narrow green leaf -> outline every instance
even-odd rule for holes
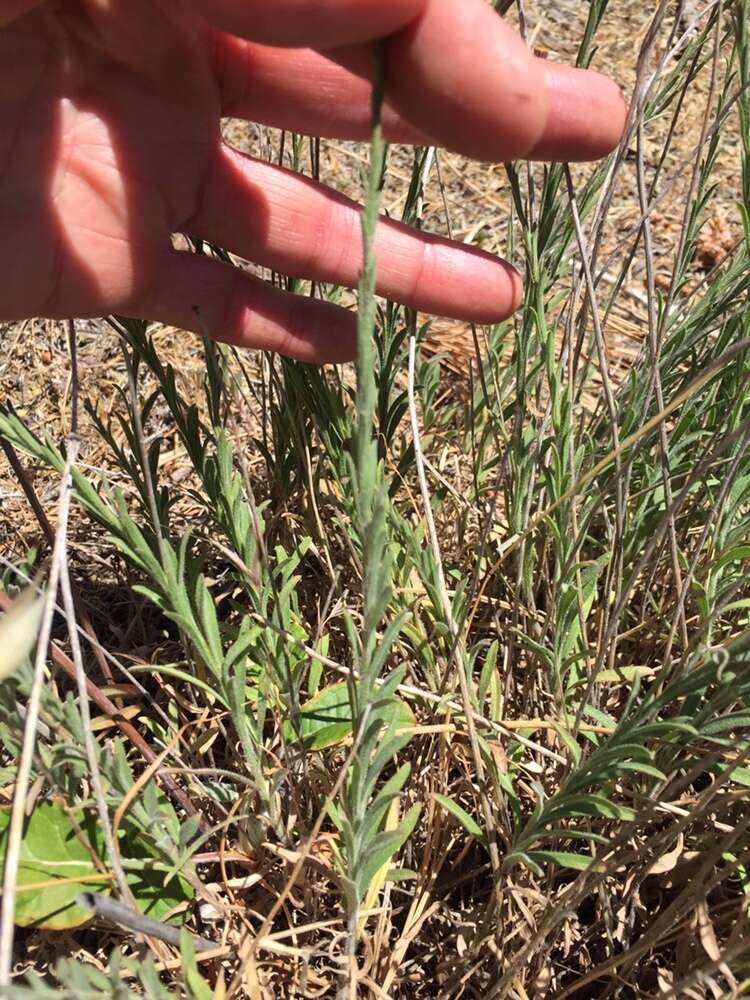
[[[591,857],[563,851],[542,850],[528,851],[528,857],[539,864],[552,863],[562,867],[584,872],[592,868],[598,871],[605,871],[605,866],[600,863],[595,863]]]
[[[457,803],[447,796],[439,793],[432,793],[432,798],[456,818],[467,832],[486,848],[490,847],[487,836],[473,818]]]
[[[357,885],[360,897],[364,895],[377,871],[391,859],[401,848],[411,835],[421,811],[421,807],[418,803],[412,807],[396,830],[378,834],[367,847],[363,865],[357,875]]]

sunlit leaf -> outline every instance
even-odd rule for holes
[[[109,893],[110,881],[95,864],[91,852],[79,837],[71,818],[57,801],[46,801],[38,804],[25,822],[18,870],[15,920],[19,926],[34,926],[49,930],[68,930],[90,922],[91,912],[78,907],[75,902],[78,895],[87,890]],[[103,838],[95,822],[80,809],[71,814],[98,857],[104,855]],[[4,863],[11,812],[4,809],[0,814],[0,857]]]
[[[447,796],[437,793],[433,793],[432,797],[437,802],[451,814],[456,818],[466,831],[486,848],[488,847],[488,840],[486,835],[481,828],[471,816],[459,805],[453,800]]]
[[[632,666],[625,666],[615,669],[607,669],[599,672],[594,679],[594,683],[621,683],[624,681],[632,681],[638,678],[654,676],[655,671],[651,668],[644,666],[630,665]]]
[[[341,682],[327,687],[301,706],[299,719],[302,740],[307,750],[319,750],[334,746],[344,741],[352,733],[352,717],[347,683]],[[412,709],[402,701],[394,699],[374,710],[371,717],[373,721],[379,720],[383,723],[406,729],[416,724]],[[283,729],[284,737],[289,742],[293,742],[297,736],[292,721],[286,720]]]
[[[6,679],[18,669],[32,650],[36,642],[41,622],[44,605],[44,594],[39,594],[35,586],[29,586],[20,595],[0,619],[0,682]]]

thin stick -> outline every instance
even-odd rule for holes
[[[569,165],[565,164],[564,171],[573,223],[580,254],[580,258],[593,325],[603,390],[610,421],[614,449],[620,447],[619,416],[609,376],[606,348],[595,284],[590,265],[590,252],[583,232],[574,185]],[[615,556],[609,567],[606,588],[608,594],[612,588],[611,583],[614,576],[617,594],[621,585],[621,555],[624,532],[626,500],[622,472],[621,460],[618,456],[615,460],[615,484],[616,492],[615,515],[615,534],[612,546]],[[594,673],[598,672],[608,650],[602,645],[594,667]],[[606,620],[609,610],[608,606],[602,610]],[[577,573],[579,583],[578,590],[580,596],[580,577]],[[581,615],[582,628],[585,618]],[[614,642],[611,656],[614,656]],[[571,436],[571,450],[573,445]]]
[[[133,901],[121,860],[119,850],[110,820],[97,757],[98,750],[91,726],[91,717],[86,674],[82,656],[79,634],[76,625],[76,613],[68,566],[66,538],[64,539],[61,555],[61,587],[76,678],[84,742],[97,811],[110,863],[115,875],[119,893],[124,900]],[[71,320],[69,324],[69,347],[71,363],[71,431],[68,437],[67,455],[71,468],[75,465],[80,445],[78,430],[78,407],[79,387],[75,321]]]
[[[76,902],[81,908],[92,912],[100,919],[124,928],[134,933],[157,939],[177,948],[180,944],[181,930],[144,916],[135,910],[96,892],[85,891],[78,896]],[[204,952],[217,948],[216,943],[191,934],[192,943],[196,951]]]
[[[651,390],[655,393],[658,410],[664,410],[664,396],[662,386],[660,364],[661,360],[662,334],[659,325],[655,280],[655,265],[649,201],[645,178],[644,146],[645,140],[642,117],[637,126],[637,179],[639,199],[644,220],[642,230],[647,280],[648,342],[652,367],[651,382],[644,411],[644,416],[651,399]],[[670,508],[673,502],[672,475],[669,451],[669,437],[665,423],[661,422],[658,428],[662,478],[666,506]],[[670,517],[668,524],[669,544],[675,585],[678,592],[682,589],[682,574],[680,564],[680,555],[674,518]],[[678,612],[683,648],[687,648],[689,640],[684,608],[679,607]]]
[[[66,545],[71,496],[71,456],[67,455],[61,483],[58,510],[58,521],[52,555],[48,587],[44,601],[42,621],[35,659],[31,690],[29,695],[21,756],[18,766],[6,849],[2,901],[0,912],[0,988],[10,985],[13,953],[16,883],[23,835],[24,814],[35,750],[42,689],[57,592],[66,552]]]

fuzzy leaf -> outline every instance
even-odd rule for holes
[[[144,838],[137,836],[131,836],[123,839],[120,846],[123,857],[129,861],[127,879],[139,910],[150,918],[162,921],[179,905],[189,902],[193,897],[193,890],[185,877],[180,874],[168,879],[163,868],[155,866],[153,853]],[[179,922],[184,918],[180,913]],[[137,866],[131,863],[138,862]]]
[[[358,881],[360,896],[364,895],[378,870],[389,861],[400,849],[410,836],[415,826],[421,810],[419,805],[415,805],[410,810],[400,825],[396,830],[378,834],[367,848],[367,857],[359,874]]]
[[[528,852],[528,857],[537,864],[552,863],[562,867],[580,871],[587,871],[593,867],[601,872],[605,867],[600,863],[596,864],[590,856],[561,851],[541,850]]]

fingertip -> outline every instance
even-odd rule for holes
[[[511,286],[511,302],[509,315],[517,311],[521,306],[523,301],[524,291],[523,280],[518,272],[512,266],[508,265],[510,273],[509,277]]]
[[[621,88],[610,78],[596,71],[580,69],[540,59],[543,65],[549,95],[550,109],[544,133],[529,155],[529,159],[542,160],[580,162],[593,161],[608,155],[620,143],[627,117],[627,105]]]
[[[489,325],[505,320],[519,307],[523,296],[522,280],[517,271],[504,260],[475,247],[459,244],[422,234],[425,243],[418,281],[411,296],[399,295],[399,300],[422,311],[448,318]]]
[[[514,267],[505,261],[479,250],[471,249],[471,266],[472,280],[465,283],[472,293],[460,304],[456,303],[450,311],[454,318],[463,319],[482,325],[493,325],[509,318],[521,305],[523,298],[523,280]]]
[[[405,118],[439,144],[475,159],[500,162],[525,156],[542,136],[548,114],[548,91],[543,73],[519,37],[487,3],[474,1],[457,3],[453,0],[428,0],[420,16],[388,40],[385,60],[387,92]]]
[[[287,343],[284,348],[279,348],[284,353],[301,361],[312,364],[332,364],[353,361],[357,353],[357,317],[352,311],[321,300],[305,298],[301,307],[302,313],[301,322],[291,321],[287,335]]]

